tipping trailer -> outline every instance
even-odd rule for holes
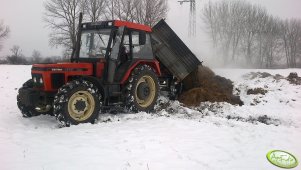
[[[153,46],[153,50],[154,54],[161,64],[169,70],[172,75],[176,77],[178,81],[182,81],[187,76],[195,70],[196,70],[201,63],[198,59],[185,44],[168,25],[164,20],[160,20],[152,29]]]
[[[30,117],[42,114],[47,114],[54,115],[64,125],[76,124],[89,122],[93,122],[97,119],[99,114],[108,109],[119,106],[124,107],[134,112],[141,111],[149,112],[153,110],[155,104],[160,90],[168,92],[171,98],[175,98],[181,91],[182,86],[181,81],[194,70],[197,68],[200,62],[184,43],[180,39],[168,25],[162,20],[152,28],[145,25],[124,21],[114,20],[97,22],[81,23],[82,15],[80,17],[77,45],[74,54],[71,58],[70,62],[49,64],[34,64],[31,70],[32,78],[23,84],[19,91],[17,98],[17,104],[22,113],[23,117]]]
[[[182,92],[183,88],[183,81],[187,76],[191,74],[195,74],[198,68],[198,66],[202,64],[199,60],[185,44],[169,26],[162,18],[152,29],[152,42],[153,52],[157,60],[160,62],[161,70],[167,70],[161,78],[161,82],[167,82],[165,87],[161,84],[164,90],[169,92],[169,99],[177,99],[178,95]],[[195,81],[191,83],[196,83]]]

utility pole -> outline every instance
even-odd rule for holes
[[[189,27],[188,31],[189,31],[188,33],[189,37],[194,37],[196,34],[196,4],[195,0],[181,0],[177,2],[181,3],[179,4],[182,5],[184,3],[189,2],[190,4],[189,20]]]

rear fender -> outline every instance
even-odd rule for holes
[[[155,73],[159,76],[161,76],[161,73],[159,63],[157,60],[140,60],[136,62],[135,62],[126,73],[123,78],[121,82],[121,84],[124,84],[128,79],[131,74],[132,71],[137,67],[141,65],[148,65],[154,69]]]

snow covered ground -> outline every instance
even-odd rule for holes
[[[263,78],[256,77],[252,79],[246,73],[261,71],[286,76],[291,72],[296,72],[301,76],[301,69],[267,70],[221,69],[213,70],[218,74],[234,80],[235,93],[239,93],[245,105],[236,107],[226,103],[203,103],[198,107],[191,109],[184,107],[177,101],[171,102],[162,97],[160,98],[156,113],[150,114],[145,113],[131,114],[118,113],[101,115],[97,124],[84,124],[67,128],[58,128],[57,123],[54,117],[44,115],[27,119],[22,117],[16,105],[16,97],[18,89],[23,83],[30,78],[30,66],[14,66],[0,65],[0,161],[0,169],[83,169],[136,169],[140,170],[165,169],[183,169],[187,170],[200,169],[257,169],[279,169],[268,162],[266,158],[267,152],[273,149],[285,150],[294,154],[297,158],[301,159],[301,86],[289,84],[285,79],[276,80],[271,77]],[[269,92],[264,95],[246,95],[247,88],[261,87]],[[296,169],[301,168],[300,164]]]

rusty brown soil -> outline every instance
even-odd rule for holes
[[[205,66],[199,66],[198,70],[195,71],[186,77],[183,81],[184,86],[183,93],[179,97],[179,101],[188,106],[198,106],[202,102],[208,101],[211,102],[227,102],[231,104],[237,105],[244,105],[239,96],[233,95],[233,82],[230,80],[220,76],[216,75],[212,70]]]

